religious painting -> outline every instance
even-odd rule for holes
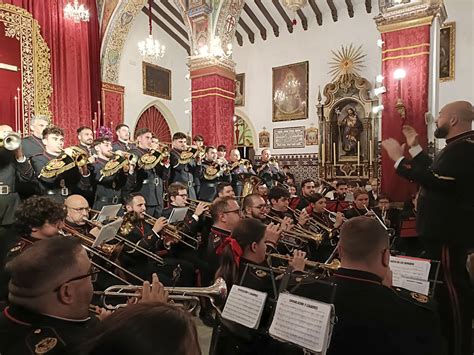
[[[439,65],[440,69],[440,80],[441,82],[453,80],[455,79],[455,32],[456,26],[455,22],[451,22],[446,24],[441,28],[440,33],[440,60]]]
[[[263,127],[263,131],[259,132],[259,148],[269,148],[270,146],[270,133],[264,128]]]
[[[298,126],[300,127],[295,127],[277,128],[273,129],[273,148],[276,149],[301,148],[305,147],[305,126]]]
[[[336,139],[335,143],[337,147],[336,151],[340,160],[353,160],[360,159],[361,151],[365,151],[364,149],[367,145],[366,138],[366,134],[364,134],[364,127],[363,120],[365,117],[365,111],[363,105],[357,101],[352,99],[344,99],[336,104],[331,113],[331,121],[335,123],[333,127],[336,131],[333,135]]]
[[[246,121],[241,117],[236,115],[234,118],[234,147],[253,147],[253,137],[251,129]]]
[[[143,62],[142,66],[143,76],[143,93],[147,95],[153,96],[169,100],[171,100],[171,71],[156,65],[144,62]]]
[[[245,75],[246,74],[242,73],[236,75],[235,86],[235,106],[244,106],[245,104]]]
[[[305,140],[306,146],[317,145],[318,145],[318,129],[315,127],[310,127],[306,129],[305,134]]]
[[[273,74],[273,93],[272,98],[273,102],[272,113],[272,121],[283,121],[303,119],[308,119],[308,67],[309,61],[297,63],[280,67],[272,68]]]

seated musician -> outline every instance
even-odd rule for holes
[[[126,199],[125,207],[127,212],[120,230],[121,235],[138,246],[163,257],[165,265],[159,265],[152,259],[141,253],[139,249],[135,249],[128,246],[124,247],[124,251],[120,254],[119,259],[122,265],[143,279],[150,280],[152,273],[157,273],[162,283],[168,286],[176,285],[189,286],[194,285],[194,269],[192,264],[184,260],[166,257],[168,250],[171,249],[172,244],[177,243],[177,239],[165,233],[164,229],[167,224],[167,220],[163,217],[156,219],[153,224],[146,221],[146,201],[144,196],[139,194],[132,194]],[[175,271],[179,264],[181,270],[180,277],[174,281]]]
[[[120,124],[116,126],[115,130],[118,140],[112,144],[113,151],[115,151],[119,150],[125,152],[127,152],[135,148],[134,144],[130,142],[130,130],[128,125],[124,124]]]
[[[215,147],[211,146],[207,146],[205,149],[205,156],[202,163],[202,167],[200,179],[200,185],[199,200],[209,202],[213,201],[217,194],[217,184],[221,182],[228,182],[230,185],[231,179],[230,172],[225,170],[225,162],[220,163],[217,158],[217,151]]]
[[[280,169],[277,161],[273,158],[269,149],[263,149],[261,154],[261,158],[260,162],[256,163],[256,173],[260,176],[267,186],[269,188],[271,188],[279,183],[284,183],[285,179],[285,175]]]
[[[420,239],[416,228],[417,206],[419,192],[414,194],[410,200],[405,202],[404,208],[400,214],[399,223],[399,238],[396,239],[394,243],[394,248],[401,254],[415,257],[419,257],[422,253],[423,249],[423,244]]]
[[[256,219],[243,219],[232,231],[232,235],[226,238],[216,251],[221,257],[220,266],[216,273],[216,278],[221,277],[225,280],[229,291],[234,284],[240,284],[240,280],[243,278],[242,286],[268,293],[268,298],[276,298],[271,277],[269,272],[251,266],[246,269],[247,264],[256,265],[268,268],[270,264],[266,263],[267,240],[277,241],[281,232],[278,228],[269,228]],[[223,320],[221,331],[218,336],[215,355],[232,354],[288,354],[285,344],[273,340],[261,331],[248,329],[230,322]],[[295,251],[293,260],[288,265],[294,270],[303,271],[305,264],[305,252]],[[264,311],[263,319],[269,316]]]
[[[310,179],[306,179],[301,182],[301,194],[298,200],[291,207],[293,209],[299,210],[303,210],[305,208],[310,204],[308,200],[308,198],[316,193],[316,184],[314,180],[309,178]]]
[[[297,201],[298,203],[299,199],[299,198],[297,194],[297,190],[296,186],[292,184],[288,184],[288,190],[290,194],[290,201]],[[291,206],[291,202],[290,203]]]
[[[257,193],[252,194],[248,195],[244,198],[242,205],[242,209],[244,218],[251,218],[259,220],[265,223],[266,219],[267,219],[266,215],[269,208],[267,204],[263,198]]]
[[[90,209],[88,202],[83,196],[79,195],[71,195],[65,200],[64,205],[66,208],[67,213],[65,223],[67,226],[72,228],[78,232],[86,235],[90,233],[92,226],[88,224],[85,219],[89,219]]]
[[[350,206],[350,202],[346,201],[346,196],[348,188],[347,182],[343,180],[338,180],[336,184],[335,190],[330,191],[324,196],[329,200],[327,204],[327,209],[333,212],[342,212]]]
[[[232,187],[231,183],[227,182],[221,182],[217,184],[216,192],[217,190],[217,198],[228,197],[230,197],[235,198],[236,196],[234,190]]]
[[[353,202],[354,198],[354,192],[358,187],[359,189],[359,184],[355,181],[351,180],[347,182],[347,190],[346,195],[344,200],[349,202]]]
[[[257,190],[256,192],[266,201],[268,201],[268,188],[266,184],[264,183],[257,185]]]
[[[84,195],[90,194],[92,190],[91,179],[91,175],[87,165],[79,166],[77,168],[74,166],[68,170],[64,170],[63,164],[56,161],[56,158],[69,160],[63,155],[64,135],[63,130],[55,126],[51,126],[43,130],[43,142],[45,146],[45,152],[35,155],[31,157],[31,163],[38,179],[39,190],[42,195],[47,195],[63,203],[65,198],[71,194],[78,193]],[[53,170],[62,169],[62,172],[59,172],[53,176],[45,175],[45,170],[42,169],[49,165]]]
[[[323,239],[317,250],[311,253],[311,259],[318,261],[326,261],[333,252],[338,240],[339,229],[344,222],[344,216],[341,212],[335,213],[335,223],[330,216],[330,212],[326,208],[326,198],[320,194],[316,193],[308,198],[312,209],[310,216],[317,223],[316,225],[312,224],[309,228],[315,232],[322,233]]]
[[[354,204],[353,208],[346,209],[344,212],[345,219],[349,219],[355,217],[367,215],[369,213],[368,209],[369,201],[369,197],[367,191],[363,189],[358,189],[354,191]]]
[[[124,166],[117,171],[116,164],[120,164],[118,159],[126,159],[125,157],[117,158],[113,152],[112,144],[109,138],[104,137],[95,140],[92,145],[96,155],[95,163],[93,165],[95,192],[94,209],[99,210],[104,206],[113,204],[122,203],[124,198],[135,188],[136,182],[135,166],[127,162]]]
[[[331,343],[328,351],[328,355],[367,354],[382,354],[386,355],[413,354],[435,355],[442,353],[440,323],[432,304],[426,296],[405,290],[391,287],[391,273],[389,267],[389,236],[376,219],[364,217],[356,217],[344,223],[341,229],[339,246],[338,247],[342,265],[334,274],[332,279],[337,285],[334,304],[338,321],[334,327]]]
[[[293,214],[289,209],[289,201],[290,195],[287,189],[281,186],[275,186],[277,187],[272,187],[269,191],[268,195],[268,199],[270,206],[269,216],[274,217],[281,219],[286,218],[284,217],[289,217],[294,220],[296,218]]]
[[[393,228],[395,231],[395,235],[399,235],[400,212],[397,208],[392,208],[390,203],[391,203],[390,199],[387,195],[379,194],[377,201],[377,207],[373,208],[374,213],[379,217],[388,228]],[[370,204],[370,194],[369,196],[369,206]]]
[[[6,255],[2,255],[1,269],[0,276],[0,300],[6,300],[9,276],[5,272],[3,266],[37,242],[41,240],[50,238],[56,236],[62,226],[66,214],[62,204],[47,197],[39,196],[32,196],[22,202],[20,206],[15,212],[15,222],[8,236],[8,243],[9,247]]]

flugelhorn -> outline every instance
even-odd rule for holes
[[[227,296],[227,285],[223,278],[218,278],[213,285],[206,287],[164,287],[165,290],[168,291],[170,300],[176,303],[191,303],[194,307],[191,308],[187,307],[188,311],[192,312],[199,303],[199,297],[204,297],[208,298],[213,306],[218,310],[218,308],[215,303],[215,299],[218,298],[222,300]],[[103,291],[94,292],[94,294],[101,296],[101,300],[104,307],[109,310],[114,310],[126,306],[130,299],[139,299],[143,286],[127,285],[116,285],[107,288]],[[111,304],[107,302],[107,297],[112,297],[114,302]],[[124,298],[123,302],[117,303],[118,298]]]
[[[2,147],[6,149],[6,150],[13,151],[19,148],[21,144],[21,138],[20,134],[10,131],[4,131],[0,136],[0,148]]]

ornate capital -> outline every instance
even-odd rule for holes
[[[201,57],[197,56],[195,57],[191,57],[188,63],[189,70],[192,78],[195,77],[206,75],[216,74],[235,80],[235,63],[230,59],[217,59],[213,57]]]

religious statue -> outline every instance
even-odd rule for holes
[[[363,125],[361,121],[353,108],[347,108],[347,115],[340,121],[339,125],[340,137],[342,146],[342,150],[344,151],[346,156],[351,155],[357,155],[357,142],[360,141],[361,134],[363,130]]]

